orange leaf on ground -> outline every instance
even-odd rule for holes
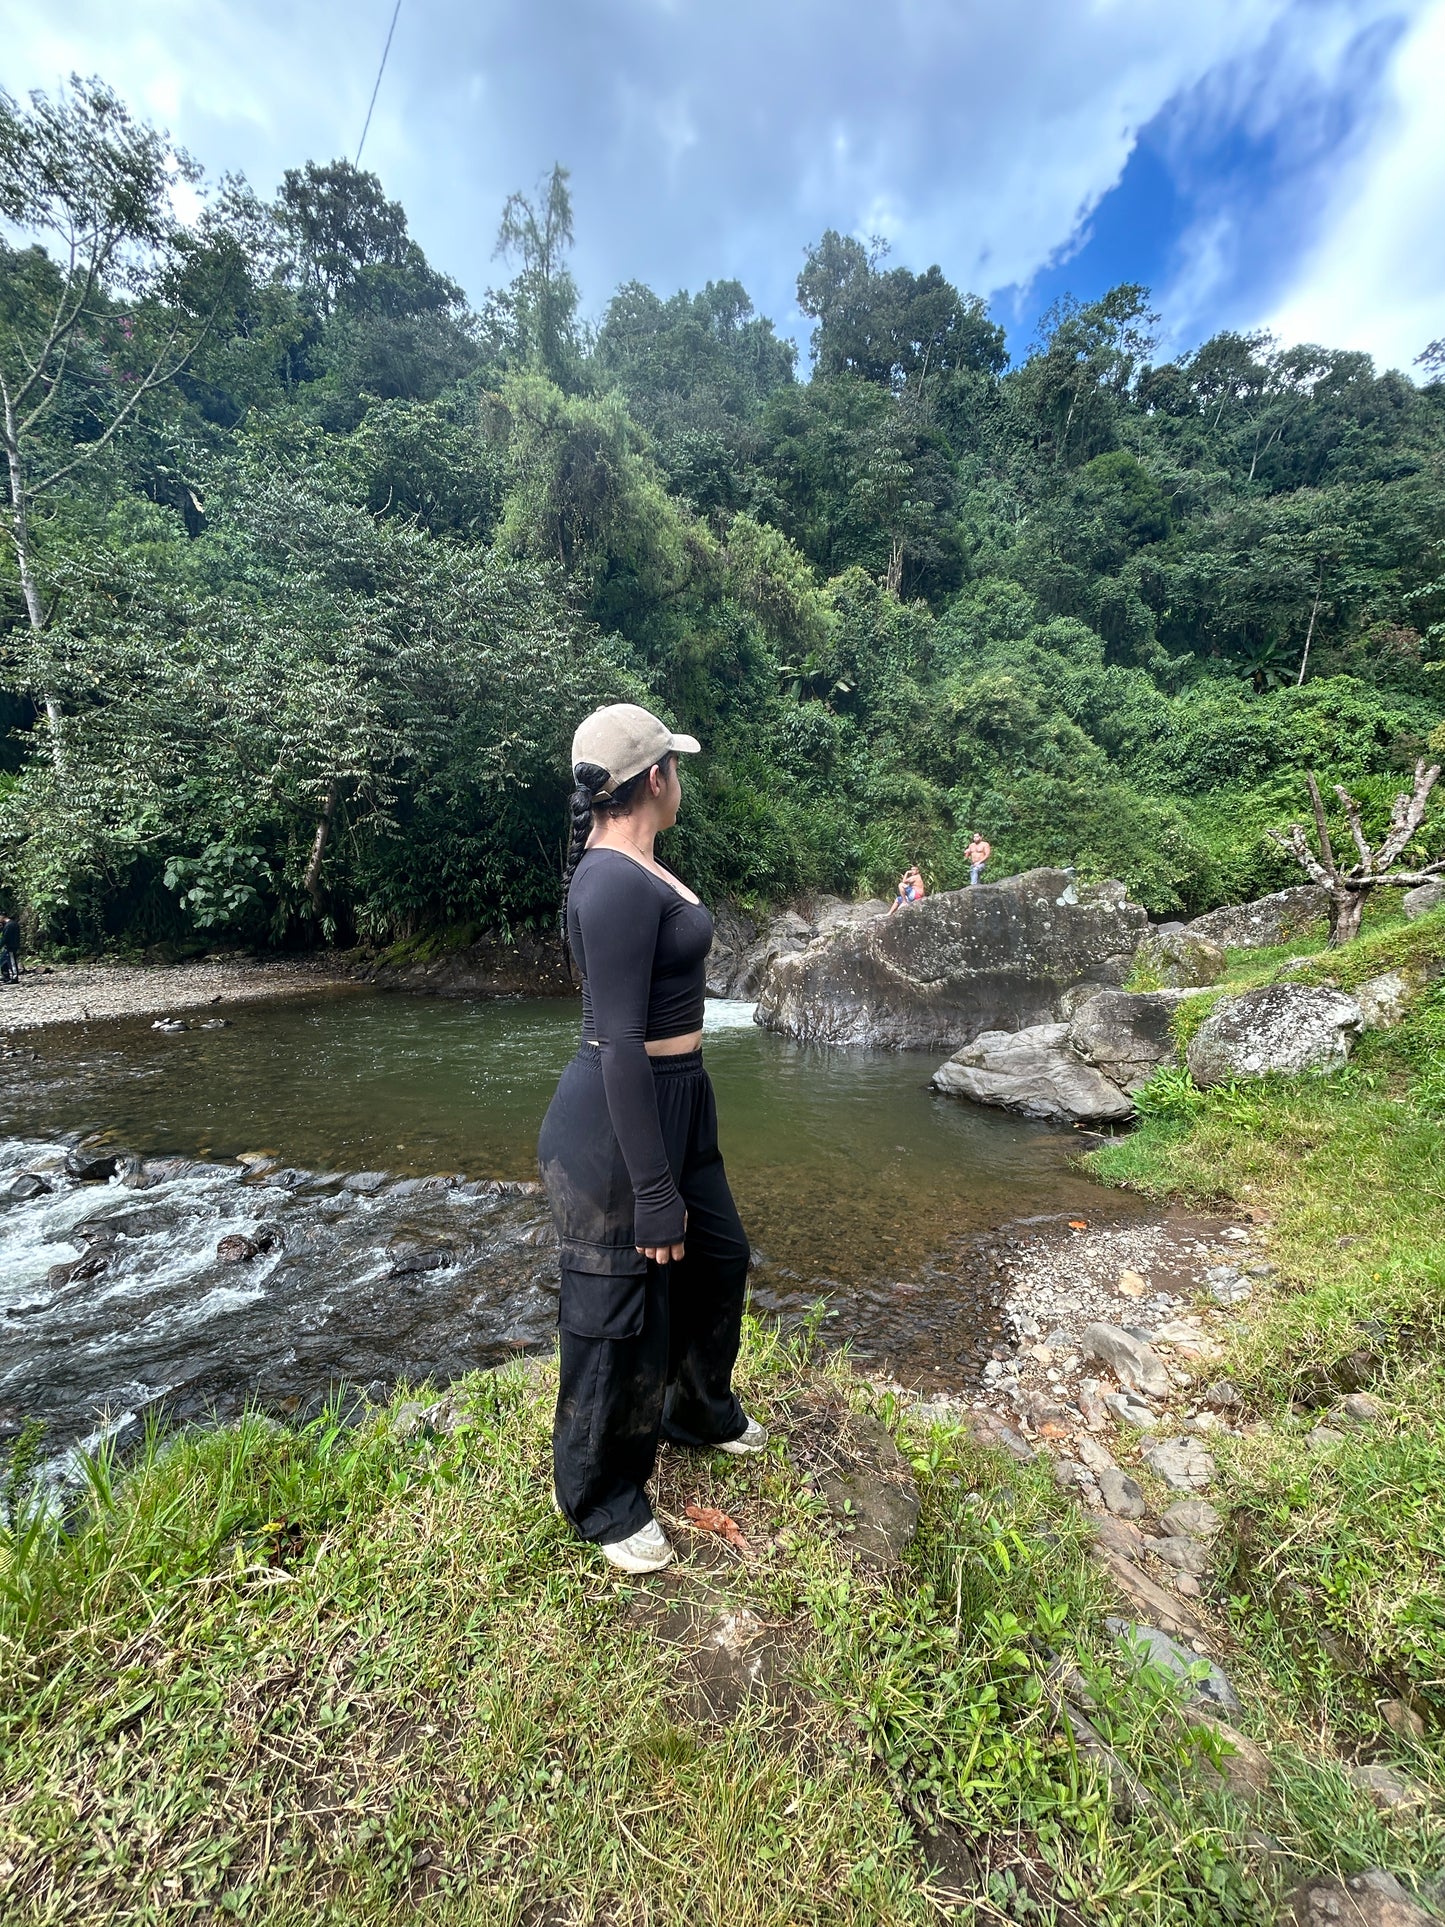
[[[1068,1221],[1070,1230],[1083,1230],[1088,1228],[1088,1221],[1078,1220]]]
[[[736,1522],[720,1509],[690,1504],[684,1508],[686,1518],[700,1530],[716,1534],[741,1551],[746,1552],[750,1550],[749,1543]]]

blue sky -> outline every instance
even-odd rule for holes
[[[1445,67],[1445,0],[1019,0],[1005,10],[967,0],[595,0],[404,0],[364,159],[403,204],[428,255],[476,296],[506,271],[490,257],[502,201],[560,160],[573,172],[579,282],[594,316],[619,282],[638,277],[664,292],[736,275],[781,328],[807,341],[792,289],[804,247],[827,227],[888,238],[894,260],[921,269],[936,260],[958,285],[988,297],[1019,353],[1042,310],[1063,292],[1087,299],[1122,278],[1151,284],[1167,349],[1191,345],[1221,326],[1274,327],[1287,336],[1370,350],[1382,364],[1408,366],[1427,341],[1445,334],[1445,259],[1438,212],[1445,199],[1445,120],[1435,99]],[[71,69],[98,73],[191,149],[212,174],[236,170],[269,194],[286,166],[355,152],[394,0],[109,0],[0,0],[0,86],[53,88]]]

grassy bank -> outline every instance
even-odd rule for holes
[[[1090,1160],[1097,1174],[1162,1197],[1233,1201],[1267,1220],[1278,1275],[1270,1292],[1250,1307],[1225,1366],[1256,1421],[1243,1440],[1222,1440],[1218,1455],[1233,1516],[1233,1567],[1225,1574],[1229,1614],[1242,1641],[1289,1690],[1299,1714],[1352,1743],[1372,1746],[1381,1736],[1380,1700],[1404,1698],[1438,1738],[1445,1721],[1445,912],[1411,923],[1383,918],[1354,944],[1335,954],[1307,944],[1231,959],[1230,988],[1274,979],[1285,964],[1291,981],[1352,987],[1389,970],[1403,975],[1411,1000],[1403,1023],[1362,1037],[1346,1070],[1326,1078],[1283,1079],[1201,1093],[1177,1074],[1165,1074],[1145,1096],[1146,1122]],[[1377,1422],[1354,1429],[1332,1415],[1340,1396],[1366,1387],[1381,1407]],[[1183,1007],[1187,1022],[1198,1023],[1203,997]],[[1308,1441],[1319,1425],[1341,1438]]]
[[[1276,1739],[1276,1791],[1251,1815],[1221,1790],[1216,1739],[1179,1710],[1176,1687],[1131,1667],[1100,1619],[1111,1603],[1087,1554],[1088,1528],[1038,1468],[1003,1467],[962,1431],[902,1432],[923,1501],[921,1527],[903,1565],[885,1573],[860,1563],[821,1497],[816,1470],[865,1393],[844,1367],[751,1329],[743,1363],[745,1397],[775,1428],[776,1444],[761,1464],[677,1453],[665,1458],[658,1503],[675,1520],[689,1501],[725,1508],[750,1541],[746,1555],[679,1527],[688,1556],[668,1583],[622,1584],[551,1513],[546,1474],[551,1371],[513,1368],[462,1386],[457,1429],[434,1434],[395,1423],[400,1404],[349,1430],[330,1417],[291,1431],[259,1418],[150,1449],[126,1477],[98,1461],[88,1511],[62,1536],[38,1521],[6,1541],[0,1587],[4,1762],[0,1791],[0,1911],[7,1923],[378,1922],[917,1923],[949,1915],[1014,1921],[1268,1921],[1277,1890],[1309,1866],[1419,1865],[1438,1844],[1426,1824],[1390,1825],[1371,1812],[1304,1726],[1284,1727],[1266,1694],[1252,1720]],[[771,1689],[724,1713],[699,1698],[697,1664],[725,1614],[770,1652]],[[1056,1693],[1061,1658],[1079,1666],[1094,1728],[1115,1754],[1106,1771]],[[701,1618],[684,1638],[658,1616],[690,1601]]]

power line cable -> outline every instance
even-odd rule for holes
[[[397,0],[394,9],[374,87],[356,154],[354,165],[359,165],[361,154],[369,127],[387,60],[402,0]]]

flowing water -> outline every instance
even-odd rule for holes
[[[37,1414],[57,1445],[134,1427],[152,1407],[176,1419],[233,1412],[250,1396],[281,1410],[304,1409],[338,1382],[379,1390],[399,1378],[440,1380],[552,1342],[555,1258],[544,1202],[534,1191],[536,1132],[558,1075],[577,1044],[577,1004],[558,1000],[446,1002],[344,989],[248,1008],[171,1033],[140,1019],[38,1032],[11,1053],[0,1105],[0,1199],[23,1170],[41,1173],[50,1191],[0,1206],[0,1433]],[[804,1048],[757,1029],[746,1005],[709,1004],[705,1054],[717,1088],[721,1136],[735,1192],[755,1248],[754,1306],[789,1323],[827,1297],[828,1327],[864,1357],[921,1383],[967,1383],[995,1335],[988,1233],[1019,1219],[1084,1214],[1094,1221],[1137,1214],[1137,1202],[1096,1188],[1072,1169],[1077,1139],[930,1093],[931,1055]],[[63,1140],[97,1132],[135,1156],[110,1183],[75,1184],[62,1175]],[[244,1262],[226,1263],[216,1246],[235,1235],[263,1246]]]

